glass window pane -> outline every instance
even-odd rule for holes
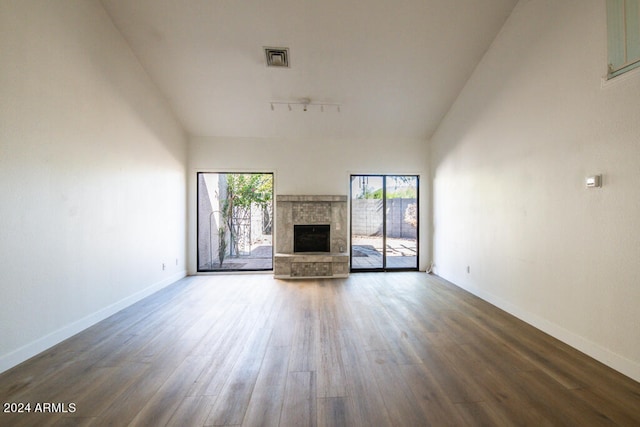
[[[384,267],[383,260],[383,178],[379,176],[356,175],[351,177],[351,264],[353,270],[361,270],[380,269]]]
[[[417,176],[387,176],[386,181],[386,269],[412,269],[417,268],[418,240],[418,221]]]
[[[272,229],[273,207],[273,173],[198,173],[197,189],[198,193],[198,241],[197,245],[198,263],[198,271],[244,271],[269,270],[273,269]]]

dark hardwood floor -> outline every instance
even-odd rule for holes
[[[427,426],[504,425],[559,426],[640,425],[640,384],[618,373],[439,278],[422,273],[366,273],[339,280],[276,281],[269,275],[235,275],[188,277],[24,363],[0,375],[0,401],[5,409],[7,403],[31,403],[31,413],[0,413],[0,426],[80,426],[84,425],[145,426],[328,426]],[[48,412],[35,412],[37,405],[51,404]]]

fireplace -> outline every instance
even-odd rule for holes
[[[294,225],[294,253],[309,252],[331,252],[330,225]]]
[[[349,276],[349,256],[347,244],[348,238],[347,208],[348,196],[342,195],[276,195],[274,274],[275,278],[283,279],[330,278],[344,278]]]

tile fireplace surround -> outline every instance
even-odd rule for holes
[[[276,200],[276,232],[274,266],[274,274],[276,278],[287,279],[325,277],[323,278],[343,278],[349,275],[349,257],[347,245],[347,196],[324,195],[277,195]],[[325,225],[330,225],[330,252],[308,252],[294,253],[294,225]]]

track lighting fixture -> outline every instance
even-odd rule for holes
[[[321,102],[312,102],[309,98],[305,98],[297,101],[270,101],[270,110],[275,111],[284,106],[290,111],[300,111],[304,112],[311,111],[318,111],[322,112],[329,111],[341,112],[341,104]]]

